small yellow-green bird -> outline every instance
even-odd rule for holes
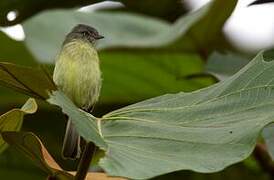
[[[101,84],[101,74],[98,55],[95,47],[97,40],[104,38],[99,34],[97,30],[87,25],[79,24],[74,27],[70,33],[68,33],[63,43],[61,51],[57,57],[54,70],[53,79],[58,88],[66,94],[73,102],[76,106],[90,113],[100,94]],[[62,152],[64,158],[74,159],[79,158],[81,153],[80,142],[80,136],[76,130],[74,125],[70,119],[68,119],[65,137],[64,136],[64,140]]]

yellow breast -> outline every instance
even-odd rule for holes
[[[58,57],[57,56],[54,72],[53,79],[57,86],[61,90],[79,107],[85,109],[89,109],[98,99],[100,93],[101,83],[101,73],[99,65],[99,60],[96,49],[88,42],[80,40],[75,40],[70,42],[63,46],[62,50]]]

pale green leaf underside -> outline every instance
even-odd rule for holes
[[[94,142],[100,147],[105,150],[105,157],[100,160],[99,165],[105,169],[109,175],[126,177],[134,179],[146,179],[159,175],[179,170],[190,170],[207,173],[218,171],[249,156],[255,145],[257,137],[263,128],[274,120],[274,62],[264,60],[261,53],[256,58],[236,74],[222,82],[207,88],[190,93],[169,94],[144,101],[112,112],[104,116],[100,119],[95,120],[93,116],[89,115],[78,109],[60,92],[54,93],[49,101],[63,108],[63,111],[73,119],[79,132],[87,139]]]
[[[21,128],[23,121],[23,116],[26,114],[32,114],[36,112],[37,110],[37,105],[34,99],[32,98],[30,98],[22,107],[21,109],[14,109],[0,116],[0,133],[6,131],[19,131]],[[0,134],[0,153],[4,151],[6,149],[7,145],[7,144],[2,138]]]
[[[200,172],[213,172],[221,170],[227,166],[245,159],[252,151],[256,142],[256,139],[263,127],[274,120],[274,62],[269,62],[263,61],[263,57],[260,53],[254,60],[232,77],[224,81],[210,87],[191,93],[182,93],[162,96],[145,101],[111,112],[103,117],[102,132],[105,141],[108,145],[105,158],[101,159],[100,164],[110,175],[119,176],[123,176],[135,179],[144,179],[178,170],[188,169]]]
[[[273,123],[269,125],[263,130],[263,137],[266,144],[267,149],[273,161],[274,159],[274,125]],[[272,49],[264,52],[264,57],[265,61],[270,61],[274,59],[274,50]]]
[[[74,105],[69,98],[64,95],[61,91],[54,91],[50,97],[47,101],[52,104],[56,105],[62,108],[63,112],[70,117],[72,121],[75,125],[80,135],[86,139],[86,140],[94,142],[96,145],[105,150],[107,146],[101,135],[99,128],[98,129],[99,120],[98,120],[90,114],[86,112],[81,110]]]
[[[264,129],[262,135],[263,133],[263,137],[266,144],[267,149],[269,154],[273,161],[274,159],[274,124],[271,124],[269,125]]]

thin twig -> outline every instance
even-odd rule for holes
[[[77,172],[75,176],[75,180],[84,180],[88,172],[90,165],[90,161],[91,163],[93,153],[94,145],[92,142],[87,142],[85,146],[85,148],[80,160],[78,167]]]

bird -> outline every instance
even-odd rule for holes
[[[95,104],[99,98],[102,82],[100,66],[100,62],[96,48],[97,40],[104,38],[96,29],[88,25],[82,24],[78,24],[67,34],[61,48],[61,50],[55,58],[55,66],[53,74],[53,80],[57,87],[61,91],[79,108],[89,113],[92,111]],[[70,118],[68,118],[65,135],[63,140],[62,155],[63,159],[70,159],[74,160],[80,158],[81,154],[81,149],[80,142],[81,138],[75,126]]]
[[[257,0],[249,4],[249,6],[262,4],[269,3],[273,2],[272,3],[274,2],[274,0]]]

